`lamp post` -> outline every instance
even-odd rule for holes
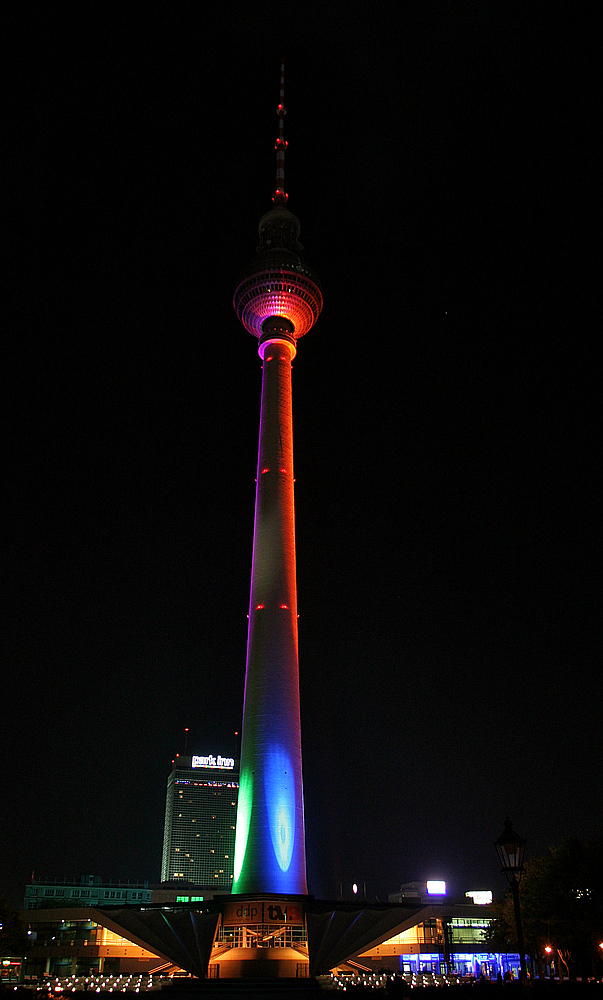
[[[549,979],[553,979],[552,963],[553,961],[552,957],[552,953],[553,949],[550,945],[546,945],[544,949],[547,957],[548,965]]]
[[[523,984],[527,984],[527,972],[525,960],[525,951],[519,899],[519,883],[524,870],[523,861],[526,839],[521,837],[513,830],[511,822],[507,816],[502,833],[494,843],[501,865],[501,871],[506,876],[511,888],[513,899],[518,947],[520,956],[521,980]]]

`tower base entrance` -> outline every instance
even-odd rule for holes
[[[222,955],[214,961],[210,960],[208,971],[208,978],[231,979],[294,979],[309,978],[309,958],[290,949],[251,948],[253,949],[233,949]]]

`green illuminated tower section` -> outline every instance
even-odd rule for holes
[[[323,308],[319,283],[301,255],[298,219],[288,210],[284,184],[284,68],[282,64],[277,150],[277,184],[272,208],[259,222],[260,247],[234,294],[234,307],[244,327],[258,339],[263,368],[247,656],[233,886],[233,893],[307,894],[304,832],[298,654],[291,371],[298,339],[312,327]]]

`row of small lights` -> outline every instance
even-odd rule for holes
[[[261,474],[263,475],[271,471],[270,470],[270,469],[266,467],[261,470]],[[287,474],[287,469],[283,468],[280,468],[279,471],[284,474]],[[257,479],[255,479],[255,482],[257,482]],[[293,481],[296,482],[295,478]]]
[[[351,985],[356,986],[360,985],[370,988],[386,988],[390,981],[394,981],[396,977],[390,974],[383,973],[368,975],[364,974],[356,976],[352,979],[339,977],[335,974],[331,974],[332,984],[344,991]],[[442,986],[448,986],[459,983],[460,979],[454,975],[450,977],[442,976],[436,977],[432,973],[403,974],[404,981],[412,987],[426,987],[431,985]]]
[[[130,990],[137,992],[145,989],[149,990],[154,987],[152,974],[148,976],[140,975],[136,977],[132,975],[126,977],[125,975],[102,977],[75,977],[55,978],[53,985],[49,982],[37,987],[37,992],[50,990],[55,993],[74,992],[89,989],[96,992],[126,992]],[[155,987],[159,986],[161,977],[155,979]],[[145,988],[143,981],[148,980]]]

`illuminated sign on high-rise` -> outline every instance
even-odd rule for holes
[[[191,767],[196,768],[229,769],[234,769],[235,763],[233,758],[226,758],[219,755],[209,755],[205,756],[192,756]]]

